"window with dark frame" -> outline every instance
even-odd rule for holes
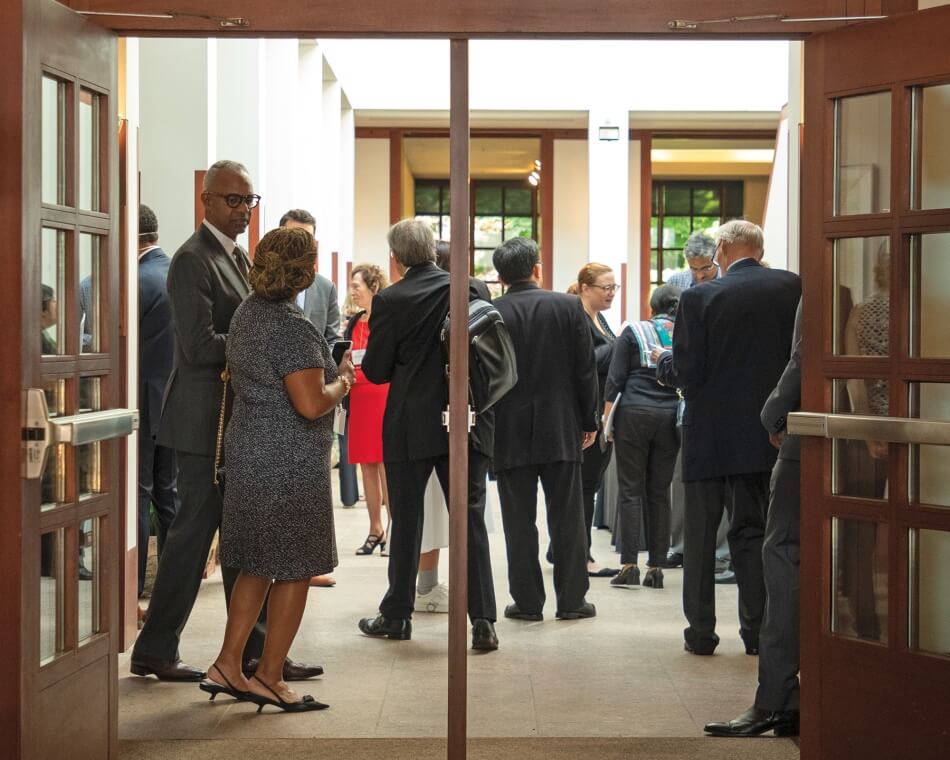
[[[712,234],[716,228],[725,222],[743,216],[743,180],[654,180],[652,189],[650,238],[651,242],[651,282],[655,287],[664,283],[669,275],[686,267],[683,249],[689,236],[696,232],[706,232]]]
[[[470,266],[472,275],[493,286],[492,290],[501,293],[501,286],[491,260],[494,250],[504,241],[514,237],[528,237],[537,240],[538,224],[538,191],[524,181],[492,180],[472,180],[472,227],[470,239]],[[449,180],[417,179],[415,185],[415,216],[430,224],[438,239],[451,240]]]

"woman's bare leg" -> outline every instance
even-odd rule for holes
[[[209,670],[208,678],[223,686],[227,685],[225,678],[238,691],[248,691],[248,681],[242,673],[242,657],[247,640],[257,620],[271,584],[271,579],[248,574],[242,571],[235,581],[231,594],[224,640],[213,667]]]
[[[308,579],[294,581],[277,581],[273,583],[268,602],[268,612],[267,631],[263,652],[255,678],[249,681],[250,689],[253,693],[273,699],[273,695],[257,681],[262,682],[275,692],[285,701],[299,701],[300,697],[283,681],[283,667],[292,643],[299,628],[306,604],[309,585]]]
[[[384,492],[380,473],[383,467],[381,463],[365,463],[360,465],[362,470],[364,491],[370,523],[369,533],[378,536],[382,536],[384,528],[382,521],[381,506],[384,496]]]

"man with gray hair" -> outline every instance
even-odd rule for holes
[[[690,235],[684,248],[684,254],[687,265],[687,269],[673,274],[666,280],[666,284],[678,287],[683,291],[694,285],[718,277],[719,270],[714,260],[716,245],[715,241],[707,234],[700,232]]]
[[[698,655],[712,655],[717,645],[714,585],[716,531],[725,508],[730,518],[729,542],[739,593],[740,632],[747,654],[757,654],[765,599],[762,563],[762,547],[771,471],[777,455],[758,416],[789,358],[796,309],[801,291],[799,277],[793,273],[762,267],[763,244],[761,228],[750,222],[736,219],[719,228],[715,259],[724,276],[682,292],[671,351],[655,351],[658,380],[682,389],[686,402],[682,430],[682,460],[686,516],[685,525],[683,607],[689,626],[684,630],[685,650]]]
[[[448,404],[448,390],[440,336],[449,308],[449,274],[436,265],[436,242],[431,228],[424,221],[411,219],[394,224],[387,236],[392,258],[402,279],[375,295],[369,324],[370,336],[361,368],[370,383],[391,383],[383,419],[383,450],[392,519],[388,573],[389,585],[376,617],[361,619],[358,627],[365,635],[396,640],[410,640],[422,533],[425,489],[434,469],[448,500],[449,471],[448,436],[441,417]],[[472,625],[472,649],[491,651],[499,647],[494,628],[496,611],[487,531],[484,520],[487,475],[493,430],[485,430],[492,417],[479,414],[480,436],[470,436],[468,495],[468,610]],[[479,296],[470,286],[469,299]]]

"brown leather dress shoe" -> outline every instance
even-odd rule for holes
[[[206,672],[182,662],[179,658],[172,661],[165,661],[132,653],[130,665],[130,671],[134,674],[140,676],[155,675],[160,681],[200,681],[206,677]]]
[[[321,666],[294,662],[288,657],[283,665],[283,681],[302,681],[324,675],[324,668]],[[249,677],[255,674],[259,665],[259,660],[253,657],[242,664],[242,670],[245,676]]]

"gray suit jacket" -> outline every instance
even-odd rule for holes
[[[209,456],[214,454],[223,383],[219,377],[226,364],[225,346],[232,316],[250,290],[233,257],[227,254],[212,232],[203,224],[176,252],[168,270],[167,285],[175,331],[173,368],[164,395],[158,444],[181,451]],[[244,257],[248,269],[250,264],[242,250],[236,249],[236,254]]]
[[[801,319],[802,306],[799,300],[795,321],[790,359],[775,388],[766,401],[759,417],[768,433],[778,433],[786,429],[788,413],[800,410],[801,396]],[[778,455],[780,459],[800,461],[800,441],[798,436],[786,435]]]
[[[317,329],[331,347],[340,339],[340,315],[337,290],[335,285],[328,279],[318,273],[310,287],[306,290],[303,311],[304,315]]]

